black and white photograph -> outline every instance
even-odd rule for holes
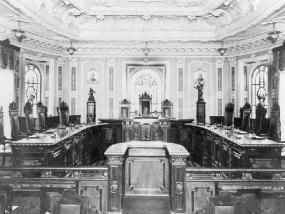
[[[0,0],[0,214],[285,214],[285,0]]]

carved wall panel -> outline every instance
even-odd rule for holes
[[[12,195],[12,206],[18,206],[17,210],[18,208],[19,213],[24,214],[36,214],[40,213],[41,202],[40,199],[40,192],[35,192],[31,194],[31,193],[29,190],[28,192],[20,191],[18,192],[13,192]]]
[[[186,213],[193,214],[195,211],[200,210],[205,207],[209,205],[211,196],[214,196],[215,190],[215,186],[214,182],[186,182],[186,209]]]
[[[150,158],[145,158],[129,157],[126,161],[126,167],[125,172],[126,178],[125,182],[126,184],[125,188],[126,193],[139,194],[161,194],[169,192],[169,164],[167,158],[158,158],[154,157]]]
[[[81,181],[79,185],[79,190],[81,195],[83,196],[87,196],[88,198],[89,203],[88,208],[88,213],[91,214],[95,214],[106,213],[107,211],[107,181]]]

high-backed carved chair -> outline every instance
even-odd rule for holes
[[[27,101],[24,107],[24,111],[26,120],[26,131],[28,135],[32,134],[35,130],[35,127],[33,115],[33,105],[28,101]]]
[[[131,102],[129,100],[125,99],[123,99],[120,103],[120,118],[128,118],[130,117],[131,107]]]
[[[38,122],[39,130],[45,130],[46,128],[46,122],[45,124],[46,118],[46,112],[45,114],[46,109],[44,105],[43,105],[41,101],[38,104],[37,102],[37,106]]]
[[[280,140],[281,138],[281,133],[280,116],[280,108],[279,104],[275,103],[272,107],[271,109],[270,118],[270,123],[269,134],[272,139],[276,140]]]
[[[60,124],[63,125],[68,126],[69,122],[69,108],[67,103],[63,101],[64,102],[61,102],[59,106],[57,108],[58,113],[60,121]]]
[[[173,116],[173,104],[170,100],[166,99],[161,103],[161,107],[162,117],[165,118],[172,118]]]
[[[12,140],[17,140],[26,136],[26,135],[20,132],[19,117],[18,107],[16,103],[13,101],[9,106],[9,114],[11,126],[11,134]]]
[[[265,107],[260,103],[258,103],[258,105],[256,107],[256,132],[257,134],[261,134],[265,133],[264,127],[265,127],[266,120],[265,119],[267,111]]]
[[[62,194],[59,198],[59,194],[49,194],[47,198],[48,200],[47,204],[49,204],[49,206],[47,206],[45,211],[48,211],[45,213],[60,214],[87,214],[88,212],[88,197],[86,196],[81,196],[77,194],[75,190],[71,189],[65,189]]]
[[[242,122],[241,129],[247,131],[249,131],[250,127],[250,119],[251,109],[251,105],[249,103],[245,103],[243,107],[240,110]]]

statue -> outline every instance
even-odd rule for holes
[[[204,102],[203,95],[203,89],[205,82],[203,77],[201,73],[200,73],[197,78],[195,82],[194,89],[195,87],[198,91],[198,102]]]
[[[94,95],[92,94],[96,93],[90,86],[89,95],[88,101],[95,101]]]

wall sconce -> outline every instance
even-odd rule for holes
[[[66,49],[69,54],[72,55],[75,53],[76,50],[77,49],[72,46],[72,41],[69,42],[71,43],[70,47],[69,47]]]
[[[14,34],[17,39],[18,42],[22,42],[22,41],[25,37],[25,31],[21,29],[20,24],[18,21],[18,29],[14,29],[12,30]]]
[[[276,42],[278,38],[280,33],[281,33],[281,31],[277,31],[275,27],[275,23],[276,24],[274,21],[273,26],[273,30],[272,31],[268,33],[268,35],[267,39],[273,43],[275,43]]]

